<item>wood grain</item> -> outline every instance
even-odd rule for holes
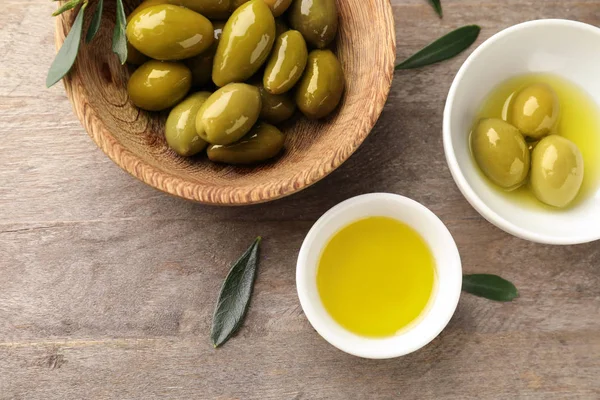
[[[74,113],[62,87],[44,88],[45,77],[54,56],[54,25],[50,17],[54,3],[36,0],[3,0],[0,16],[0,288],[0,400],[118,399],[318,399],[551,400],[600,398],[600,244],[559,247],[534,244],[507,235],[481,218],[462,197],[449,174],[443,155],[441,125],[444,102],[453,77],[469,52],[440,65],[396,73],[386,107],[373,131],[353,156],[326,179],[299,193],[271,203],[238,208],[210,207],[163,194],[123,172],[90,140]],[[522,296],[514,303],[498,304],[464,294],[453,320],[440,337],[420,351],[398,360],[366,361],[340,353],[317,335],[302,314],[295,290],[295,260],[303,238],[317,218],[330,207],[351,196],[376,191],[404,194],[428,206],[447,224],[459,247],[466,273],[498,273],[516,284]],[[479,43],[509,25],[537,18],[570,18],[600,26],[600,3],[596,0],[442,0],[446,16],[440,21],[426,0],[392,0],[399,61],[427,43],[461,25],[479,23],[483,28]],[[215,352],[209,343],[210,323],[215,300],[229,264],[237,258],[257,235],[265,237],[256,289],[246,322],[239,335]]]
[[[131,71],[120,65],[110,48],[115,11],[114,3],[109,2],[105,8],[105,20],[94,43],[81,49],[74,69],[64,81],[67,94],[79,119],[90,136],[107,155],[129,173],[157,189],[188,199],[210,204],[229,205],[241,205],[266,202],[292,194],[320,180],[341,165],[360,145],[374,126],[385,104],[392,80],[396,48],[392,12],[389,2],[381,1],[339,1],[340,21],[336,51],[344,70],[347,83],[345,93],[337,112],[325,120],[311,122],[304,118],[297,118],[283,127],[286,136],[285,153],[274,161],[259,167],[233,167],[211,163],[204,157],[184,158],[169,149],[164,138],[164,115],[142,111],[135,107],[128,97],[126,87]],[[76,16],[75,10],[56,18],[56,46],[61,46]],[[140,3],[135,0],[124,2],[130,11]],[[86,27],[93,15],[87,13]]]

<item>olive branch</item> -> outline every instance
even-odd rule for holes
[[[48,73],[46,81],[46,86],[51,87],[59,81],[70,71],[74,64],[79,50],[83,30],[84,14],[88,6],[89,0],[68,0],[51,15],[56,16],[80,6],[78,13],[72,26],[53,62]],[[122,0],[116,0],[116,23],[113,34],[112,50],[118,57],[121,64],[125,63],[127,58],[126,19],[124,8]],[[94,38],[99,30],[102,18],[104,0],[98,0],[94,14],[87,30],[85,39],[86,43],[90,43]]]

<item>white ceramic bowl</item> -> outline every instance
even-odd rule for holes
[[[493,36],[472,53],[458,73],[450,89],[444,114],[443,135],[445,152],[449,168],[457,185],[470,204],[486,219],[504,231],[521,238],[536,242],[550,244],[574,244],[588,242],[600,239],[600,191],[571,209],[556,211],[529,208],[510,201],[491,188],[478,172],[469,152],[468,135],[477,112],[482,102],[494,87],[512,76],[537,72],[552,73],[566,78],[582,87],[600,104],[600,29],[590,25],[566,20],[539,20],[516,25]]]
[[[339,204],[324,214],[313,226],[306,237],[300,251],[297,264],[296,281],[300,302],[305,314],[312,325],[323,338],[342,351],[364,358],[380,359],[398,357],[415,351],[429,343],[444,329],[455,311],[460,295],[462,284],[462,271],[459,253],[451,234],[437,216],[421,204],[402,196],[383,193],[376,193],[354,197]],[[335,233],[352,222],[372,216],[384,216],[393,218],[405,223],[417,231],[428,244],[436,260],[436,287],[427,308],[417,321],[395,336],[384,338],[366,338],[347,331],[332,319],[322,304],[317,287],[317,271],[318,263],[324,247]]]

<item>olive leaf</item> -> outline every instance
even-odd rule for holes
[[[102,17],[103,7],[103,0],[99,0],[94,14],[91,22],[88,28],[86,36],[86,43],[91,42],[97,33],[99,29]]]
[[[259,248],[261,237],[258,237],[248,249],[234,264],[230,270],[222,286],[217,304],[214,312],[211,335],[211,339],[215,348],[223,344],[238,330],[242,323],[249,305],[255,279],[258,264]]]
[[[71,69],[76,59],[80,43],[83,25],[84,13],[87,3],[86,1],[80,9],[71,29],[69,33],[54,60],[47,75],[46,84],[48,88],[52,86],[63,78]]]
[[[430,3],[433,7],[440,18],[443,18],[443,12],[440,0],[429,0]]]
[[[126,17],[122,0],[116,0],[116,23],[113,34],[113,39],[112,48],[113,52],[117,55],[122,65],[126,63],[127,58],[127,54],[126,23]]]
[[[468,25],[460,28],[446,35],[427,46],[400,64],[396,66],[395,70],[406,69],[412,69],[436,63],[454,57],[472,45],[476,41],[481,29],[478,25]]]
[[[518,297],[518,291],[514,284],[496,275],[482,274],[475,274],[471,275],[463,275],[463,281],[462,290],[468,293],[481,297],[496,301],[505,302],[511,301]]]
[[[57,16],[65,12],[74,8],[80,4],[84,0],[70,0],[65,3],[55,11],[52,15],[53,16]]]

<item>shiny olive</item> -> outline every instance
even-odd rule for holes
[[[292,2],[292,0],[262,0],[271,10],[274,16],[277,17],[284,13],[288,9]],[[251,0],[232,0],[232,4],[231,7],[232,11],[238,8],[242,5],[246,3]]]
[[[306,66],[308,54],[306,43],[299,31],[291,30],[286,32],[277,38],[274,48],[265,70],[263,82],[265,88],[272,94],[279,94],[287,92],[295,85],[302,75]]]
[[[213,45],[208,50],[197,56],[184,60],[185,64],[189,67],[192,73],[192,86],[198,88],[206,86],[210,82],[212,81],[212,72],[214,57],[222,32],[222,30],[225,24],[224,22],[217,21],[213,22],[214,34],[214,38]]]
[[[338,27],[338,12],[336,4],[336,0],[295,0],[290,8],[289,15],[289,20],[292,28],[301,32],[307,42],[320,49],[324,48],[330,44],[334,39],[336,35]]]
[[[584,173],[584,166],[582,154],[576,145],[566,138],[556,135],[551,135],[542,139],[533,150],[530,182],[533,193],[541,201],[549,205],[562,208],[568,206],[576,197],[582,185]]]
[[[213,27],[211,22],[203,16],[186,8],[165,4],[152,6],[141,11],[132,17],[126,31],[129,42],[142,53],[156,60],[178,60],[188,58],[199,54],[208,49],[213,42]]]
[[[531,85],[523,89],[516,94],[515,98],[511,101],[508,119],[510,123],[517,127],[524,135],[538,139],[551,133],[558,120],[560,111],[560,106],[558,96],[550,86],[541,83]]]
[[[147,61],[148,61],[148,57],[142,53],[127,41],[127,63],[134,65],[140,65]],[[130,13],[126,19],[128,25],[131,19],[131,18],[141,11],[152,6],[162,4],[166,4],[170,0],[145,0]]]
[[[314,50],[309,55],[306,70],[298,85],[296,92],[296,103],[304,115],[311,119],[316,119],[324,117],[331,113],[336,108],[340,101],[344,90],[345,83],[344,74],[341,65],[335,55],[330,50]]]
[[[127,23],[129,23],[132,17],[134,16],[141,11],[148,8],[156,5],[165,4],[169,4],[171,0],[146,0],[141,3],[128,15],[127,19]]]
[[[215,19],[224,19],[228,17],[230,13],[231,4],[232,0],[144,0],[130,15],[130,17],[142,10],[151,6],[159,4],[169,4],[186,7],[208,18]]]
[[[190,9],[210,19],[225,19],[230,15],[231,0],[167,0],[172,4],[182,6]]]
[[[276,33],[275,37],[277,38],[277,37],[291,29],[289,27],[283,19],[283,17],[280,18],[276,18],[275,20],[276,28]]]
[[[530,155],[528,146],[518,129],[501,119],[490,118],[480,120],[471,136],[471,146],[474,157],[481,171],[493,182],[504,189],[511,190],[515,189],[524,183],[528,175],[530,164]]]
[[[263,0],[269,7],[271,10],[274,16],[277,17],[281,15],[289,8],[292,3],[292,0]]]
[[[229,19],[224,27],[221,39],[215,56],[212,75],[214,83],[218,86],[223,86],[229,83],[245,81],[258,71],[266,60],[272,48],[275,37],[275,20],[270,10],[262,0],[253,0],[238,8]]]
[[[196,131],[201,138],[210,143],[224,145],[232,143],[238,140],[248,132],[258,119],[261,108],[261,98],[258,88],[247,84],[239,83],[232,83],[216,91],[209,98],[202,106],[196,117]]]
[[[282,150],[285,139],[284,135],[274,126],[264,123],[260,123],[253,128],[248,134],[239,141],[235,143],[227,145],[210,145],[207,150],[208,158],[213,161],[231,164],[251,164],[267,160],[276,156]]]
[[[296,109],[296,105],[292,97],[287,93],[275,95],[270,93],[260,84],[258,86],[261,96],[262,106],[259,118],[273,124],[278,124],[292,117]]]
[[[191,86],[191,72],[184,64],[175,62],[162,62],[150,60],[138,68],[131,76],[129,80],[127,89],[130,97],[134,104],[140,108],[150,111],[158,111],[172,107],[185,97]]]
[[[172,109],[166,122],[165,131],[165,137],[168,144],[174,151],[183,156],[193,156],[206,148],[207,143],[198,136],[196,132],[195,123],[197,114],[202,105],[210,96],[211,92],[198,92],[189,96],[184,100]]]

